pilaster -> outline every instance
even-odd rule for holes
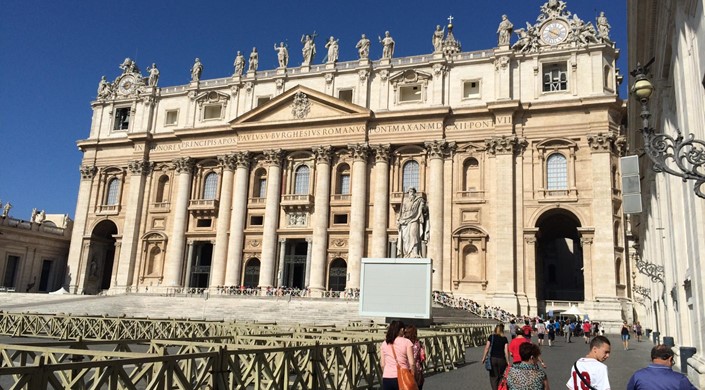
[[[330,185],[332,148],[328,146],[313,147],[313,151],[316,157],[316,182],[313,219],[313,236],[308,248],[312,252],[310,258],[307,258],[307,275],[311,275],[306,284],[311,290],[325,290],[326,261],[328,234],[327,234],[330,203]]]
[[[185,157],[173,160],[175,172],[178,177],[176,200],[174,206],[174,216],[170,240],[167,249],[164,276],[165,285],[168,287],[180,286],[182,281],[182,274],[185,239],[185,234],[188,222],[188,216],[187,211],[190,194],[191,184],[194,162],[191,158]]]
[[[79,293],[83,286],[79,284],[80,280],[79,272],[84,258],[83,253],[84,236],[86,229],[86,222],[90,200],[90,195],[97,169],[95,166],[84,165],[80,167],[81,179],[79,185],[78,195],[69,251],[64,287],[71,293]]]
[[[265,289],[273,285],[274,271],[276,263],[276,247],[277,235],[276,231],[279,224],[280,195],[281,183],[281,164],[282,152],[279,148],[275,150],[269,150],[264,152],[267,169],[267,185],[262,249],[262,259],[260,273],[259,287]]]
[[[350,223],[348,268],[350,273],[347,288],[359,288],[361,259],[363,255],[365,246],[367,179],[367,161],[369,150],[368,144],[357,144],[348,146],[353,156],[352,177],[351,190],[352,188],[351,205],[351,214]]]
[[[228,244],[226,274],[225,285],[230,286],[234,286],[241,285],[241,278],[243,262],[244,234],[244,230],[246,225],[247,211],[247,199],[249,178],[250,156],[248,152],[237,152],[233,154],[236,167],[235,179],[232,204],[232,217],[230,221],[230,232]]]
[[[228,228],[230,224],[231,211],[233,194],[234,171],[236,168],[236,157],[232,154],[222,156],[218,156],[218,160],[223,170],[221,188],[221,192],[219,197],[220,201],[217,220],[215,244],[209,286],[212,287],[224,285],[227,259]]]
[[[374,169],[375,175],[374,204],[373,212],[374,216],[372,232],[372,240],[371,253],[373,258],[385,258],[388,256],[387,251],[388,242],[387,233],[389,214],[389,153],[390,145],[377,145],[372,147],[375,154],[375,165]]]

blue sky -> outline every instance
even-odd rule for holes
[[[396,41],[395,58],[432,52],[431,37],[436,24],[446,25],[448,15],[453,15],[454,33],[466,52],[496,47],[496,29],[505,13],[517,28],[534,21],[544,0],[487,0],[381,1],[188,1],[152,1],[4,0],[0,19],[0,200],[14,204],[10,214],[17,218],[29,219],[32,208],[44,209],[49,214],[74,214],[80,176],[78,169],[82,156],[75,141],[88,137],[91,120],[90,102],[95,98],[98,83],[102,75],[113,81],[121,71],[118,67],[126,57],[134,58],[145,75],[147,66],[154,62],[160,67],[160,87],[187,84],[194,58],[199,57],[204,66],[202,80],[230,76],[236,51],[240,50],[247,56],[253,46],[260,52],[260,70],[273,69],[278,65],[273,43],[283,41],[289,43],[292,65],[301,62],[299,39],[303,33],[318,32],[318,54],[313,63],[323,62],[323,38],[333,35],[340,40],[340,62],[357,58],[354,46],[362,33],[373,39],[388,30]],[[611,36],[622,51],[618,65],[624,75],[628,74],[626,42],[626,0],[567,0],[568,10],[593,23],[599,11],[605,11],[612,27]],[[374,42],[371,52],[372,60],[380,57],[382,47]],[[626,86],[622,85],[621,94],[624,99]]]

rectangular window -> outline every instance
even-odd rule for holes
[[[260,216],[251,216],[250,219],[250,226],[262,226],[263,224],[263,216],[259,215]]]
[[[349,195],[350,193],[350,175],[348,174],[342,174],[340,178],[340,194],[345,195]]]
[[[333,223],[336,224],[347,224],[348,222],[348,215],[346,214],[334,214],[333,219]]]
[[[204,115],[203,120],[219,119],[221,118],[222,106],[220,105],[210,105],[204,107]]]
[[[353,101],[353,90],[351,89],[347,89],[345,90],[339,90],[338,97],[339,99],[344,101],[351,102]]]
[[[165,126],[170,126],[177,125],[178,119],[178,110],[168,110],[170,111],[166,111],[165,120]]]
[[[465,81],[463,85],[463,98],[476,98],[480,97],[480,80],[472,80],[470,81]]]
[[[409,86],[403,86],[399,88],[399,102],[418,102],[422,101],[421,89],[421,85],[411,85]]]
[[[566,64],[548,64],[543,66],[543,92],[563,91],[567,90],[567,69]]]
[[[129,107],[124,107],[122,108],[117,108],[115,111],[115,115],[114,130],[128,130],[129,126],[131,110]]]
[[[9,255],[7,258],[7,262],[5,270],[5,274],[3,279],[4,283],[4,287],[11,288],[15,288],[15,281],[18,268],[19,267],[20,257],[13,255]]]
[[[258,107],[265,104],[272,99],[271,98],[270,96],[265,96],[263,97],[258,97],[257,100],[257,107]]]
[[[212,223],[212,219],[208,218],[210,219],[197,219],[197,227],[200,228],[206,228],[211,227]]]

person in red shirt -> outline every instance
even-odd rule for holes
[[[582,326],[584,338],[584,340],[586,344],[589,343],[591,331],[592,326],[588,320],[585,320]]]
[[[525,325],[521,328],[523,332],[524,337],[525,337],[530,340],[532,335],[533,329],[531,325],[529,320],[525,320]]]
[[[512,364],[516,364],[522,361],[521,357],[519,353],[519,349],[521,344],[530,342],[528,338],[524,337],[524,332],[522,328],[517,328],[516,332],[517,336],[509,344],[508,349],[512,360]]]

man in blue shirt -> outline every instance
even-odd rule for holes
[[[651,353],[652,364],[645,368],[636,371],[630,379],[627,386],[627,390],[697,390],[684,375],[672,370],[673,360],[674,353],[671,348],[662,344],[659,344],[652,348]]]

